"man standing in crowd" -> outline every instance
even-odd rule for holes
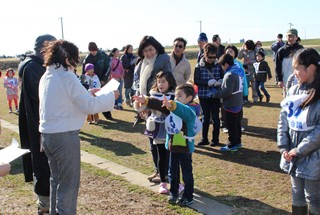
[[[94,72],[98,77],[101,83],[101,87],[107,83],[109,74],[108,75],[108,71],[110,66],[110,59],[108,55],[102,50],[98,48],[95,42],[90,42],[88,46],[89,53],[85,58],[83,62],[82,74],[85,74],[85,66],[88,62],[94,65]],[[111,113],[111,112],[107,111],[109,112],[105,112],[101,113],[105,116],[105,118],[109,120],[113,120]]]
[[[224,47],[221,43],[221,39],[218,34],[214,34],[216,35],[213,35],[212,41],[214,45],[215,44],[216,45],[218,49],[217,56],[218,59],[224,54],[225,50],[225,45]]]
[[[280,48],[284,46],[285,43],[283,41],[283,35],[279,33],[277,36],[277,41],[276,41],[271,45],[271,49],[273,52],[273,61],[275,62],[277,52]],[[278,84],[278,79],[276,74],[275,78],[276,76],[276,84]]]
[[[206,44],[208,43],[208,39],[205,33],[200,33],[199,37],[198,38],[198,42],[199,50],[197,58],[197,62],[198,64],[203,56],[204,52],[204,50],[203,49]]]
[[[21,94],[19,108],[20,108],[19,117],[19,132],[21,144],[21,148],[30,149],[31,152],[23,156],[23,164],[25,179],[26,182],[34,181],[34,191],[38,198],[38,214],[43,214],[48,213],[49,209],[50,181],[50,170],[47,157],[45,153],[40,146],[39,117],[39,82],[46,69],[43,65],[44,62],[42,53],[42,49],[46,42],[56,40],[56,38],[51,35],[46,34],[38,37],[35,42],[35,54],[29,55],[20,63],[18,68],[19,76],[22,80]]]
[[[292,63],[293,56],[297,51],[298,50],[303,48],[303,46],[297,43],[298,35],[298,31],[293,28],[288,30],[286,35],[287,39],[287,43],[284,46],[279,49],[276,55],[275,61],[276,65],[276,73],[278,78],[279,86],[283,88],[283,95],[285,98],[286,94],[286,85],[288,78],[292,73],[293,72]]]

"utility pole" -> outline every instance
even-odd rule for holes
[[[63,25],[63,19],[64,18],[60,17],[59,18],[61,22],[61,29],[62,35],[62,39],[64,39]]]
[[[288,23],[289,25],[289,29],[291,29],[293,25],[292,23]]]
[[[199,20],[200,26],[200,33],[202,33],[202,22],[203,21]]]

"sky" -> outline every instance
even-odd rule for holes
[[[223,42],[237,43],[242,39],[248,39],[266,41],[275,40],[278,33],[285,35],[287,30],[291,27],[297,29],[302,40],[320,38],[320,0],[299,1],[287,0],[230,0],[226,1],[220,0],[135,0],[28,0],[2,0],[0,18],[1,22],[0,47],[0,55],[14,56],[33,49],[36,38],[40,35],[50,34],[61,40],[63,28],[63,39],[73,42],[83,52],[88,52],[88,42],[96,42],[99,48],[105,49],[120,48],[130,43],[137,48],[142,37],[146,35],[154,36],[163,46],[172,45],[175,37],[183,37],[188,41],[188,45],[196,45],[200,30],[206,33],[210,42],[214,34],[219,34]]]

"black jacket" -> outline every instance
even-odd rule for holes
[[[106,82],[106,75],[110,66],[110,59],[108,55],[103,51],[99,49],[95,57],[91,54],[88,54],[84,60],[83,63],[82,74],[85,74],[85,65],[88,63],[90,63],[94,65],[94,73],[98,76],[100,81],[102,81]]]

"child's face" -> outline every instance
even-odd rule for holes
[[[91,69],[87,71],[88,76],[89,75],[93,75],[94,71],[94,69]]]
[[[169,88],[169,84],[167,80],[166,81],[165,77],[160,77],[162,78],[158,78],[157,81],[157,86],[158,90],[162,93],[166,93],[167,92]]]
[[[118,49],[114,54],[115,57],[119,57],[120,54]]]
[[[259,54],[256,55],[256,59],[258,62],[262,61],[263,58],[261,58],[263,57]]]
[[[229,48],[226,50],[226,54],[230,54],[234,59],[235,57],[235,53],[233,49],[232,48]]]
[[[8,77],[13,77],[13,72],[12,71],[8,71]]]
[[[180,102],[184,104],[187,104],[191,102],[192,98],[192,96],[188,96],[187,98],[187,96],[183,90],[178,90],[177,92],[176,90],[175,96],[175,100]]]
[[[296,64],[294,61],[293,63],[294,73],[298,79],[299,83],[310,83],[314,81],[315,75],[315,71],[316,69],[314,65],[312,63],[310,66],[306,67],[304,65]]]

